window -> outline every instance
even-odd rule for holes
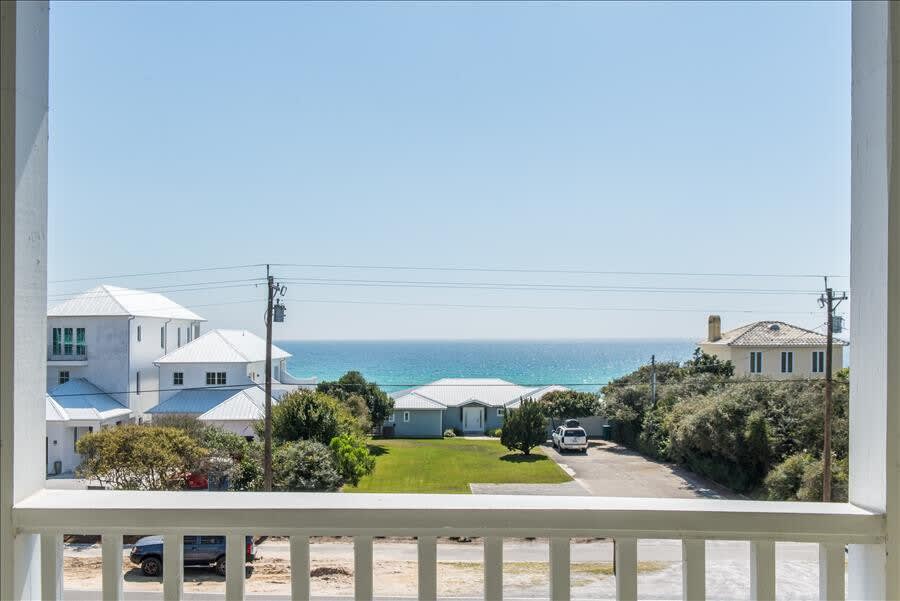
[[[189,325],[186,329],[186,340],[188,343],[191,342],[192,338],[192,327]]]
[[[160,327],[160,344],[161,348],[165,348],[166,330],[165,326]]]
[[[75,354],[81,356],[85,355],[86,349],[85,339],[86,335],[85,328],[76,328],[76,343]]]
[[[64,384],[69,381],[70,377],[70,372],[68,371],[60,371],[58,375],[58,383],[60,384]]]
[[[142,339],[142,329],[140,325],[138,325],[137,328],[136,332],[137,336],[137,340],[139,343]]]
[[[786,351],[781,353],[781,373],[793,373],[793,352]]]
[[[226,372],[206,372],[206,385],[226,385]]]
[[[410,412],[408,411],[404,411],[403,414],[403,421],[405,422],[409,422],[410,420]]]
[[[393,412],[388,416],[387,421],[390,423],[394,423],[395,421],[395,413]]]
[[[194,327],[194,338],[196,338],[200,336],[200,325],[198,324],[197,323]]]
[[[812,351],[812,373],[824,373],[825,369],[825,351]]]
[[[63,346],[65,355],[71,355],[73,352],[73,328],[64,328],[64,344]]]
[[[176,329],[177,333],[177,340],[176,344],[178,348],[179,347],[181,346],[181,328],[179,327]]]
[[[62,328],[52,328],[52,355],[62,355]]]
[[[505,408],[501,407],[497,408],[497,416],[499,417],[503,417],[505,414]]]
[[[174,372],[173,375],[173,385],[178,386],[184,385],[183,384],[183,372]]]
[[[136,373],[136,394],[140,395],[141,393],[141,382],[140,373],[138,370]]]
[[[762,373],[762,352],[758,351],[753,351],[755,352],[750,352],[750,373]]]

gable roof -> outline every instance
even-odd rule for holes
[[[425,400],[443,407],[455,407],[470,404],[479,404],[492,407],[502,407],[517,403],[523,398],[538,398],[553,389],[566,389],[559,386],[527,387],[496,378],[445,378],[420,387],[396,392],[391,395],[395,400],[395,408],[401,409],[414,408],[439,408],[434,406],[426,407]],[[416,406],[402,406],[407,404]]]
[[[84,378],[76,378],[56,386],[47,393],[45,403],[47,420],[57,422],[80,421],[101,421],[119,417],[131,416],[132,411]]]
[[[246,330],[236,330],[216,329],[208,332],[188,343],[156,360],[154,364],[215,363],[251,363],[265,360],[265,340],[258,336]],[[291,354],[272,344],[272,360],[278,360],[292,356]]]
[[[47,317],[121,316],[148,317],[197,321],[205,321],[205,319],[161,294],[107,285],[101,285],[78,295],[49,309]]]
[[[448,407],[439,402],[412,392],[394,399],[394,410],[442,410]]]
[[[810,347],[827,346],[827,335],[780,321],[758,321],[723,333],[721,339],[714,341],[704,340],[701,344],[711,344],[731,346],[764,347]],[[845,341],[834,338],[833,345],[848,345]]]
[[[258,384],[238,387],[188,389],[181,391],[172,397],[148,410],[147,413],[154,415],[177,414],[196,415],[201,421],[251,421],[260,419],[264,416],[265,392]],[[279,395],[273,390],[273,403],[276,404],[285,391],[281,390]]]

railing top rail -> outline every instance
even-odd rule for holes
[[[329,535],[406,535],[591,536],[651,538],[678,538],[865,543],[882,542],[886,525],[883,516],[849,504],[682,499],[511,496],[507,495],[458,495],[104,491],[62,490],[46,489],[18,503],[13,510],[14,526],[30,532],[96,533],[108,530],[138,534],[170,532],[272,534],[303,533]]]

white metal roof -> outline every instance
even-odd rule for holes
[[[526,387],[496,378],[445,378],[417,388],[405,391],[400,395],[395,395],[395,408],[397,401],[413,394],[447,407],[454,407],[469,404],[480,404],[495,407],[506,406],[519,401],[523,398],[537,398],[551,389],[565,389],[561,387]]]
[[[102,421],[119,417],[131,416],[132,411],[84,378],[75,378],[57,386],[50,390],[46,397],[46,413],[48,421],[64,422],[73,421]]]
[[[252,386],[238,392],[223,402],[204,413],[197,418],[202,421],[247,421],[258,420],[264,418],[265,396],[265,391],[257,386]],[[273,403],[278,403],[273,397]]]
[[[199,420],[206,421],[254,421],[262,418],[265,404],[265,390],[259,385],[254,384],[245,386],[237,386],[187,389],[178,393],[165,401],[146,411],[151,415],[181,414],[196,415]],[[272,400],[275,405],[289,391],[297,390],[300,386],[279,384],[273,386]]]
[[[754,347],[758,346],[767,347],[827,347],[827,335],[781,321],[758,321],[724,332],[719,340],[713,341],[708,340],[701,341],[701,344],[713,344],[717,345]],[[833,344],[842,346],[848,344],[844,341],[834,338]]]
[[[208,332],[179,348],[156,360],[154,364],[217,363],[251,363],[265,360],[265,340],[258,336],[246,330],[236,330],[216,329]],[[279,360],[292,355],[274,345],[272,345],[272,360]]]
[[[206,321],[202,317],[159,293],[130,289],[108,285],[101,285],[53,307],[48,311],[48,317],[118,316],[132,316],[199,321]]]
[[[394,399],[394,410],[441,410],[446,409],[446,406],[438,402],[419,395],[415,393],[410,393]]]

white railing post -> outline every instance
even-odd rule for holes
[[[682,540],[682,571],[683,587],[682,598],[686,601],[701,601],[705,599],[705,540]]]
[[[41,600],[46,601],[61,601],[63,597],[63,537],[62,533],[55,532],[41,535]]]
[[[486,601],[502,601],[503,595],[503,537],[490,536],[483,539],[484,590],[484,597]]]
[[[242,534],[227,534],[226,539],[226,601],[243,601],[245,592],[246,562],[246,535]]]
[[[771,601],[775,599],[776,577],[775,566],[775,543],[771,541],[751,541],[751,600],[756,601]]]
[[[637,601],[637,540],[633,538],[616,538],[614,542],[616,594],[616,601]]]
[[[183,534],[166,534],[163,538],[163,598],[167,601],[180,601],[183,597],[183,574],[184,547]]]
[[[102,601],[120,601],[123,597],[123,561],[122,538],[121,533],[108,533],[101,534],[102,576]]]
[[[373,540],[371,536],[356,536],[353,538],[354,544],[354,599],[357,601],[371,601],[373,597]]]
[[[551,537],[549,544],[550,572],[550,598],[555,601],[569,601],[570,597],[570,539],[562,537]]]
[[[308,601],[310,597],[310,562],[309,537],[305,535],[291,535],[290,540],[291,593],[293,601]]]
[[[819,600],[824,601],[844,601],[845,597],[845,545],[838,543],[819,543]]]
[[[418,554],[418,599],[421,601],[436,601],[437,597],[437,560],[436,537],[432,536],[421,536],[417,538]]]

